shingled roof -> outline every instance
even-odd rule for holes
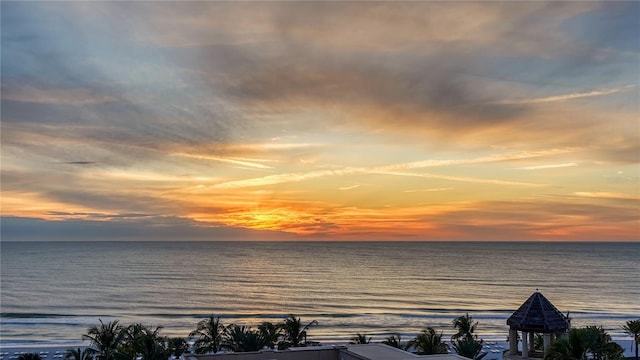
[[[544,296],[540,292],[536,291],[508,318],[507,323],[511,329],[527,332],[548,333],[558,333],[567,331],[570,325],[567,318]]]

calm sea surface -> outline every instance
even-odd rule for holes
[[[640,243],[402,243],[380,242],[355,243],[219,242],[59,242],[13,243],[1,242],[0,345],[59,344],[81,343],[81,336],[91,324],[117,319],[126,324],[137,322],[153,326],[162,325],[164,335],[186,337],[199,320],[211,314],[220,314],[225,323],[256,325],[265,320],[277,322],[293,313],[304,321],[317,320],[320,324],[309,332],[310,339],[327,343],[344,342],[358,332],[365,332],[378,341],[395,331],[411,338],[423,327],[432,326],[451,335],[451,319],[468,312],[480,322],[478,333],[483,338],[503,341],[507,334],[506,320],[537,288],[563,312],[570,311],[574,326],[602,325],[616,338],[625,338],[620,328],[625,321],[640,318]]]

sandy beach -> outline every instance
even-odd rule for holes
[[[40,355],[43,360],[51,360],[64,359],[67,349],[80,347],[85,349],[86,345],[72,346],[74,345],[64,346],[47,345],[37,346],[38,345],[30,346],[4,346],[0,345],[0,360],[16,360],[21,354],[30,353],[36,353]]]

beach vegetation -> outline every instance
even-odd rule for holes
[[[242,352],[257,351],[269,346],[268,345],[268,339],[264,337],[260,331],[249,327],[232,324],[225,328],[222,346],[223,347],[234,352]]]
[[[177,358],[178,358],[183,354],[188,351],[189,345],[185,339],[180,337],[167,338],[167,347],[169,351],[170,355],[172,355]]]
[[[283,324],[275,324],[271,322],[265,321],[258,326],[258,330],[263,338],[264,338],[266,342],[266,346],[271,349],[274,349],[283,335]]]
[[[453,327],[458,331],[451,336],[452,346],[456,353],[461,356],[476,360],[482,359],[487,353],[482,353],[483,344],[483,340],[478,338],[475,332],[479,323],[472,318],[472,316],[467,313],[465,315],[457,317],[453,321]]]
[[[286,349],[292,347],[301,347],[309,345],[307,338],[309,328],[314,325],[318,325],[318,321],[314,320],[303,326],[301,320],[293,315],[288,316],[285,320],[282,328],[283,332],[283,339],[278,345],[278,349]]]
[[[41,356],[37,353],[25,353],[18,356],[18,360],[41,360]]]
[[[117,320],[107,323],[100,321],[99,325],[91,326],[83,336],[83,339],[89,340],[92,347],[88,348],[83,351],[80,349],[68,349],[66,356],[66,360],[132,360],[136,359],[147,360],[166,360],[170,353],[167,344],[167,339],[159,334],[162,327],[150,328],[138,323],[123,327]]]
[[[355,335],[350,339],[349,344],[369,344],[372,339],[372,337],[367,337],[366,333],[358,333]]]
[[[621,346],[611,340],[610,335],[606,333],[602,327],[592,326],[581,328],[574,328],[564,335],[551,345],[548,353],[545,357],[545,360],[586,360],[590,359],[599,360],[618,360],[623,359],[623,350]]]
[[[588,343],[587,351],[590,355],[591,359],[598,360],[605,360],[618,359],[622,358],[623,350],[617,343],[613,342],[611,336],[600,326],[588,326],[584,329]]]
[[[183,338],[167,338],[160,334],[162,327],[151,328],[138,323],[124,327],[116,320],[105,323],[99,318],[99,324],[89,327],[82,337],[90,342],[90,348],[67,349],[64,360],[165,360],[172,355],[178,357],[189,350],[189,342]],[[256,328],[232,324],[225,327],[218,316],[213,315],[197,323],[197,329],[188,334],[193,341],[193,349],[197,354],[216,353],[223,349],[235,352],[259,351],[266,348],[283,350],[293,347],[301,347],[318,344],[307,340],[309,327],[319,324],[315,319],[305,325],[300,318],[291,315],[279,323],[263,322]],[[475,360],[482,360],[487,354],[483,352],[483,341],[475,334],[478,324],[468,313],[453,320],[453,326],[457,331],[452,337],[451,345],[443,342],[443,332],[437,332],[433,327],[426,327],[413,339],[403,344],[400,334],[393,334],[381,342],[395,348],[414,352],[419,355],[446,354],[452,349],[459,355]],[[588,326],[581,328],[574,328],[558,338],[551,346],[544,360],[623,360],[624,349],[612,339],[602,326]],[[626,322],[622,329],[633,336],[637,348],[640,319]],[[373,339],[365,333],[358,333],[350,339],[350,344],[368,344]],[[25,353],[17,360],[41,360],[38,353]],[[535,343],[538,349],[543,342],[542,337],[537,337]]]
[[[64,357],[65,360],[93,360],[97,350],[90,348],[85,348],[83,349],[79,347],[77,348],[71,348],[66,350]]]
[[[448,345],[442,341],[443,334],[436,332],[436,330],[431,327],[427,327],[420,332],[414,339],[408,342],[407,349],[413,349],[413,352],[419,355],[423,355],[444,354],[448,353],[449,349]]]
[[[193,345],[195,353],[199,354],[214,353],[214,354],[221,350],[225,328],[220,319],[220,316],[211,315],[208,319],[204,319],[197,323],[197,328],[189,334],[189,337],[196,339]]]
[[[401,335],[399,334],[392,334],[382,341],[383,344],[396,348],[401,349],[406,349],[407,345],[402,343]]]
[[[166,360],[169,355],[169,351],[166,344],[166,339],[159,334],[162,327],[156,327],[155,329],[149,328],[141,324],[132,324],[127,328],[126,332],[124,348],[129,348],[133,360],[140,358],[143,360]]]
[[[452,347],[458,355],[471,359],[476,360],[480,360],[488,354],[486,352],[482,352],[483,346],[483,340],[465,337],[465,338],[458,339],[452,343]]]
[[[635,346],[635,360],[639,360],[638,355],[638,351],[640,340],[640,319],[635,320],[630,320],[625,323],[622,327],[625,333],[632,336]]]
[[[118,350],[122,344],[126,333],[117,320],[105,323],[99,318],[100,325],[91,326],[88,330],[87,333],[82,336],[84,340],[88,340],[95,349],[96,351],[96,360],[117,360],[122,358],[122,357]]]
[[[459,339],[472,339],[477,337],[474,333],[479,323],[473,320],[472,316],[467,313],[465,315],[457,317],[453,321],[453,325],[457,332],[451,336],[451,341],[455,342]]]

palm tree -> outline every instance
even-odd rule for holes
[[[634,340],[635,346],[635,359],[638,360],[638,349],[640,341],[640,319],[636,319],[638,320],[628,320],[622,328],[624,332],[632,336]]]
[[[371,342],[372,337],[367,338],[366,334],[364,333],[357,333],[356,335],[351,338],[349,344],[367,344]]]
[[[464,338],[456,340],[453,344],[453,347],[457,354],[471,359],[478,360],[482,359],[488,353],[481,353],[483,346],[483,341],[471,338],[465,336]]]
[[[559,338],[550,346],[549,351],[545,356],[543,360],[581,360],[583,355],[579,349],[574,349],[569,338],[569,333]],[[576,356],[575,352],[579,353]]]
[[[41,356],[37,353],[23,353],[25,354],[21,354],[18,358],[18,360],[41,360]]]
[[[97,350],[97,360],[113,360],[118,353],[118,348],[122,343],[125,333],[122,327],[117,320],[104,324],[100,318],[100,325],[96,325],[89,328],[86,334],[82,336],[84,340],[88,340]]]
[[[96,350],[91,348],[82,349],[78,347],[77,349],[72,349],[74,348],[67,349],[64,358],[66,360],[93,360],[96,352]]]
[[[403,346],[401,339],[401,335],[399,334],[394,334],[389,336],[384,340],[381,342],[384,344],[399,349],[406,348],[406,346]]]
[[[459,339],[464,338],[473,339],[477,337],[474,334],[479,322],[473,320],[472,316],[467,313],[465,315],[457,317],[453,321],[453,326],[458,332],[451,336],[451,341],[454,342]]]
[[[427,327],[419,334],[412,340],[407,343],[407,348],[413,348],[415,353],[419,355],[423,355],[444,354],[448,353],[448,345],[442,341],[442,333],[438,334],[435,329],[431,327]]]
[[[315,319],[303,327],[301,323],[300,318],[296,318],[294,315],[290,315],[287,319],[284,320],[283,327],[283,340],[279,344],[279,349],[286,349],[290,347],[307,346],[307,333],[310,326],[319,324]]]
[[[140,323],[136,323],[130,325],[122,330],[123,332],[123,337],[121,346],[119,348],[119,353],[123,355],[127,359],[134,360],[140,353],[142,349],[142,344],[144,333],[145,327]]]
[[[184,338],[176,337],[167,339],[168,346],[167,344],[167,346],[170,353],[172,355],[177,358],[178,358],[184,353],[188,350],[189,345],[188,344]]]
[[[611,341],[611,337],[600,327],[591,326],[584,328],[576,328],[572,329],[565,335],[552,344],[547,355],[545,356],[545,360],[584,360],[588,359],[611,360],[615,360],[622,359],[623,349],[617,344]],[[591,354],[590,358],[587,354]]]
[[[223,336],[224,327],[220,321],[220,317],[215,317],[212,315],[207,319],[201,320],[197,325],[197,329],[190,333],[188,337],[197,338],[194,344],[195,352],[199,354],[210,353],[208,352],[217,353],[220,349]]]
[[[166,360],[170,353],[166,346],[166,342],[164,337],[160,336],[160,331],[163,327],[158,327],[154,330],[146,327],[142,327],[142,331],[135,339],[137,350],[136,355],[139,355],[144,360]]]
[[[268,342],[267,346],[271,349],[274,349],[279,340],[282,335],[282,324],[274,324],[270,322],[266,321],[258,326],[258,330],[263,338]]]
[[[233,324],[228,326],[225,330],[223,346],[235,352],[240,352],[257,351],[262,349],[268,345],[268,339],[262,337],[260,332],[249,327],[248,327]]]
[[[589,347],[589,341],[587,338],[587,334],[585,330],[581,328],[573,328],[566,334],[558,339],[551,345],[548,353],[545,357],[545,360],[581,360],[586,359],[587,352]]]

